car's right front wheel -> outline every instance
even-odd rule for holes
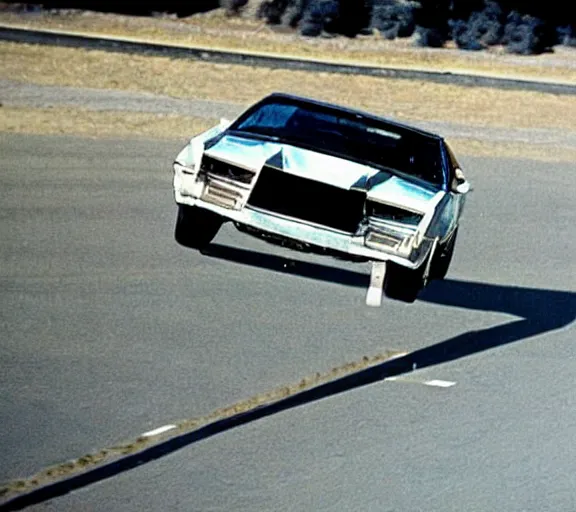
[[[445,278],[448,272],[453,256],[455,244],[458,232],[458,226],[454,231],[447,242],[444,244],[439,245],[434,254],[432,259],[429,278],[430,280],[434,279],[441,280]]]
[[[416,299],[419,293],[426,286],[425,272],[426,266],[426,262],[416,269],[411,269],[390,261],[386,263],[386,270],[384,282],[384,292],[387,297],[393,299],[409,303],[413,303]]]
[[[175,239],[179,244],[189,248],[200,250],[206,248],[214,238],[218,232],[223,222],[222,216],[205,209],[197,207],[179,204],[175,228]]]

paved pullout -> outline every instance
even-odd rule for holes
[[[433,285],[414,306],[388,301],[378,310],[364,306],[367,268],[283,251],[224,228],[210,257],[177,247],[172,235],[175,210],[172,199],[170,161],[183,142],[85,140],[76,138],[1,135],[0,140],[0,306],[2,361],[0,405],[0,480],[24,476],[46,466],[125,440],[175,420],[202,415],[216,408],[385,349],[417,350],[418,371],[396,382],[382,382],[333,395],[207,439],[141,467],[52,502],[48,508],[108,510],[573,510],[576,457],[571,449],[576,423],[573,388],[576,267],[576,212],[572,202],[576,189],[571,165],[509,160],[461,158],[476,189],[471,195],[449,280]],[[444,389],[421,384],[432,379],[457,383]]]

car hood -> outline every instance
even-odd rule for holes
[[[275,141],[266,141],[226,134],[204,152],[209,156],[258,171],[265,165],[279,169],[287,173],[346,189],[365,190],[368,198],[374,200],[406,207],[424,213],[429,210],[430,204],[440,191],[432,187],[426,187],[412,181],[360,163]]]

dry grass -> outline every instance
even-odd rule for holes
[[[413,42],[404,40],[388,41],[376,36],[357,38],[312,39],[300,37],[293,32],[281,33],[254,19],[229,18],[220,11],[178,20],[158,19],[89,13],[62,15],[45,15],[25,16],[8,13],[0,13],[0,22],[38,28],[43,28],[153,40],[163,43],[259,52],[299,57],[397,67],[422,68],[444,71],[475,73],[576,83],[576,67],[573,62],[574,50],[559,47],[554,54],[528,57],[508,55],[497,49],[491,52],[466,52],[450,49],[426,49],[414,47]]]
[[[185,140],[217,123],[216,119],[204,119],[172,115],[157,115],[141,113],[111,112],[98,112],[66,108],[53,108],[43,109],[3,107],[0,111],[0,132],[9,133],[51,135],[78,135],[91,138],[110,137],[164,139],[180,139]],[[550,162],[561,161],[572,162],[576,160],[576,151],[564,148],[560,151],[546,145],[532,145],[484,142],[463,138],[452,138],[449,142],[458,154],[464,154],[472,156],[524,158]]]
[[[424,82],[297,71],[277,70],[154,57],[139,56],[65,48],[57,48],[11,43],[0,43],[0,76],[29,83],[145,91],[181,98],[209,99],[248,104],[273,91],[282,91],[305,95],[352,106],[405,120],[434,120],[485,126],[574,129],[576,116],[576,96],[564,96],[522,91],[504,91],[486,88],[474,88]]]

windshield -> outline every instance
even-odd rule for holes
[[[237,120],[230,128],[231,130],[276,138],[287,142],[383,168],[392,169],[415,177],[436,185],[444,185],[444,176],[442,166],[441,146],[438,140],[373,119],[349,112],[326,108],[318,105],[287,101],[275,98],[258,106]]]

